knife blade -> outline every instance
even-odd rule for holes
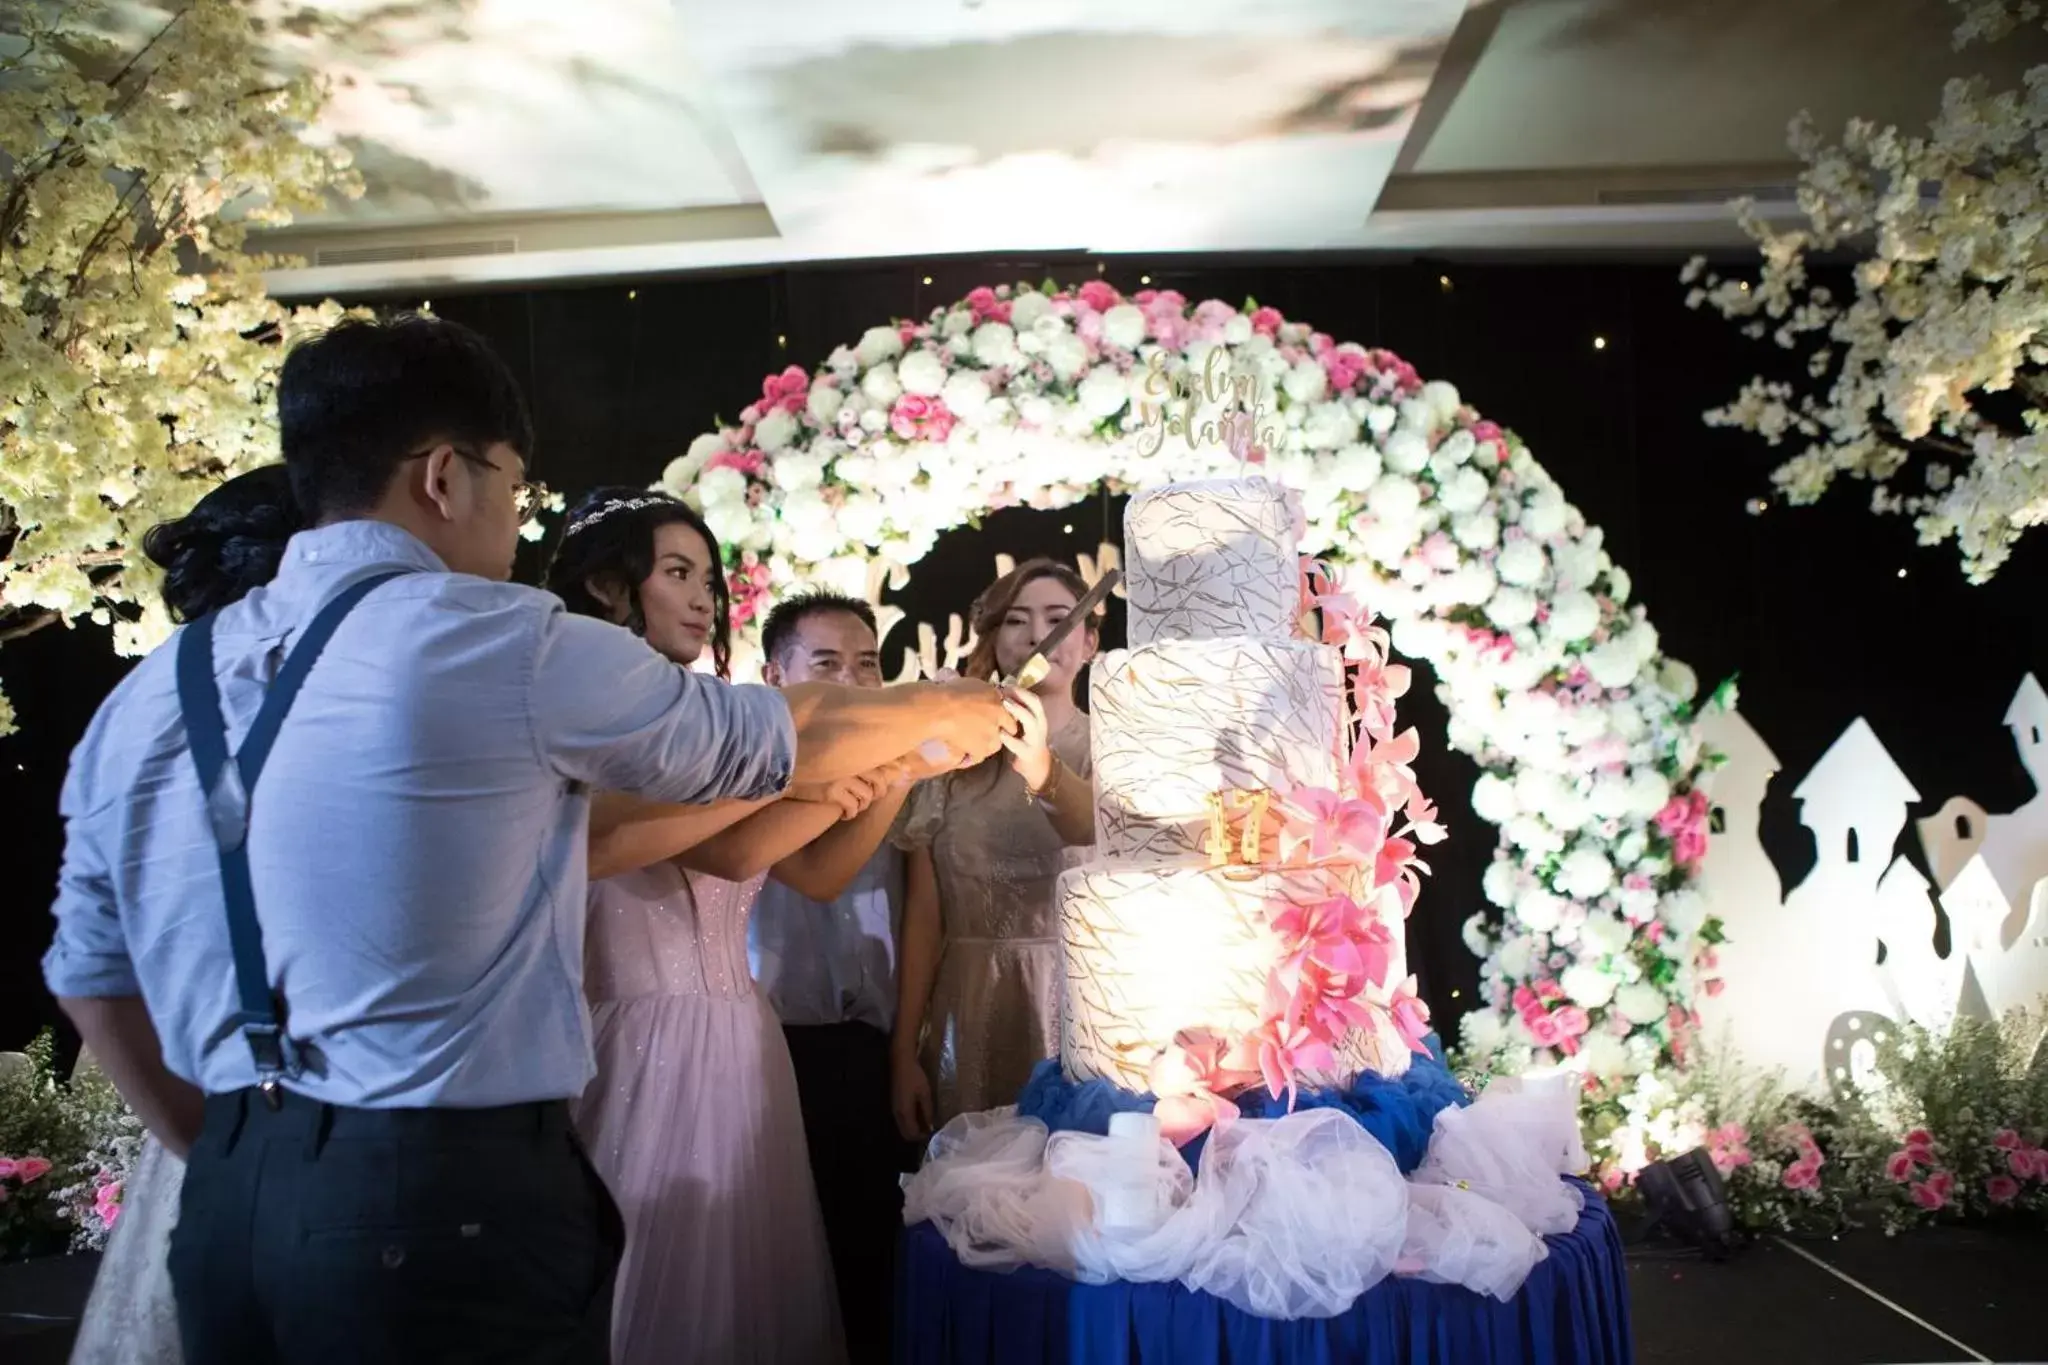
[[[1070,613],[1053,628],[1040,643],[1036,651],[1012,674],[1000,681],[1003,687],[1016,690],[1030,690],[1045,678],[1050,671],[1049,655],[1059,647],[1067,637],[1086,622],[1121,581],[1120,569],[1109,568],[1083,596]]]

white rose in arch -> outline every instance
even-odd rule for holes
[[[1651,819],[1667,805],[1671,797],[1671,785],[1663,774],[1652,768],[1638,768],[1632,772],[1629,781],[1631,809],[1638,818]]]
[[[1447,512],[1455,516],[1475,512],[1485,504],[1492,489],[1485,476],[1472,467],[1459,468],[1441,483],[1437,497],[1438,504]]]
[[[1068,333],[1046,341],[1044,360],[1060,380],[1072,381],[1086,369],[1089,357],[1086,343],[1078,336]]]
[[[1419,397],[1430,405],[1437,425],[1447,425],[1455,419],[1462,405],[1460,394],[1452,384],[1442,381],[1431,381],[1423,386]]]
[[[1688,702],[1696,695],[1698,688],[1697,675],[1689,666],[1678,660],[1666,659],[1658,671],[1658,686],[1678,702]]]
[[[1304,360],[1290,368],[1283,381],[1283,390],[1295,404],[1309,404],[1319,402],[1327,392],[1327,374],[1319,363],[1312,360]]]
[[[1359,432],[1358,424],[1343,404],[1330,403],[1318,405],[1310,411],[1304,420],[1302,430],[1305,443],[1309,448],[1317,450],[1333,450],[1355,441]]]
[[[1042,395],[1032,394],[1018,399],[1016,405],[1020,421],[1029,426],[1042,430],[1052,427],[1055,423],[1057,415],[1053,404]]]
[[[975,324],[975,317],[971,310],[959,309],[947,313],[940,328],[942,336],[949,339],[961,337],[972,331]]]
[[[1585,666],[1595,682],[1605,689],[1620,689],[1632,685],[1641,670],[1642,660],[1628,637],[1614,638],[1583,656]]]
[[[754,510],[741,501],[726,501],[704,506],[700,509],[706,525],[723,546],[746,548],[760,537]]]
[[[1102,328],[1104,340],[1124,350],[1135,350],[1145,340],[1146,322],[1144,314],[1138,307],[1130,304],[1117,304],[1102,314]]]
[[[839,509],[836,523],[839,531],[849,543],[869,547],[881,537],[886,519],[886,511],[879,499],[871,496],[850,497]]]
[[[1503,909],[1512,908],[1521,890],[1521,875],[1516,865],[1508,859],[1498,858],[1488,866],[1482,877],[1482,891],[1489,902]]]
[[[700,468],[714,456],[727,447],[722,435],[715,432],[703,434],[694,439],[686,450],[685,458],[693,462]]]
[[[1585,1072],[1596,1077],[1612,1077],[1625,1074],[1629,1066],[1629,1056],[1625,1043],[1611,1034],[1595,1030],[1579,1039],[1580,1049],[1577,1060]]]
[[[783,523],[798,534],[831,523],[835,509],[824,500],[821,489],[814,483],[790,489],[783,495],[778,510]],[[808,559],[816,557],[802,556]]]
[[[1538,604],[1535,595],[1519,587],[1502,586],[1486,604],[1487,615],[1498,628],[1511,629],[1533,621]]]
[[[1011,303],[1011,325],[1020,331],[1031,328],[1042,318],[1050,317],[1058,321],[1052,310],[1052,301],[1046,295],[1033,291],[1026,291],[1016,294]]]
[[[1095,367],[1077,387],[1076,398],[1080,406],[1092,419],[1101,420],[1114,416],[1127,404],[1129,393],[1128,381],[1113,365],[1103,364]]]
[[[1634,800],[1628,779],[1617,773],[1603,773],[1594,780],[1588,803],[1592,814],[1602,820],[1620,820],[1633,814]]]
[[[1381,476],[1383,466],[1378,451],[1368,444],[1355,443],[1341,447],[1328,463],[1329,477],[1341,488],[1348,490],[1366,490]]]
[[[1394,406],[1386,404],[1371,404],[1368,408],[1365,423],[1368,430],[1376,437],[1384,438],[1395,426],[1399,419],[1399,412]]]
[[[1500,529],[1497,518],[1488,512],[1478,512],[1470,515],[1458,517],[1452,524],[1452,534],[1461,546],[1474,551],[1483,551],[1498,545]]]
[[[1481,605],[1489,601],[1498,589],[1498,580],[1493,570],[1483,562],[1473,561],[1461,565],[1459,569],[1441,579],[1440,600],[1452,605]]]
[[[1475,783],[1471,799],[1474,812],[1489,823],[1499,825],[1512,818],[1520,811],[1515,785],[1503,777],[1489,772],[1481,775]]]
[[[1548,571],[1548,562],[1540,543],[1527,539],[1519,539],[1503,545],[1496,560],[1496,569],[1503,582],[1520,587],[1533,588],[1543,583]]]
[[[703,471],[694,483],[693,490],[700,511],[738,505],[744,510],[748,479],[740,471],[728,465]]]
[[[1529,975],[1532,967],[1535,942],[1528,938],[1510,938],[1500,946],[1497,962],[1500,972],[1510,980],[1525,978]]]
[[[1667,895],[1660,904],[1658,917],[1670,932],[1682,940],[1690,939],[1701,930],[1707,917],[1707,904],[1702,896],[1692,890],[1680,890]]]
[[[1394,473],[1412,475],[1420,472],[1427,466],[1430,452],[1426,437],[1415,429],[1403,428],[1392,433],[1385,441],[1384,456],[1386,467]]]
[[[872,368],[863,376],[861,386],[863,394],[870,400],[884,408],[894,403],[903,392],[901,384],[893,364],[885,362]]]
[[[1610,727],[1623,741],[1632,743],[1647,734],[1648,724],[1634,700],[1612,702],[1608,709]]]
[[[991,394],[987,382],[978,374],[968,371],[958,371],[947,378],[940,394],[947,408],[959,421],[971,425],[977,425],[987,420]]]
[[[872,434],[877,434],[888,428],[888,417],[885,409],[878,407],[869,407],[862,411],[859,422],[861,429]]]
[[[801,423],[792,413],[777,407],[761,417],[754,427],[755,444],[764,452],[772,453],[784,450],[801,431]]]
[[[1585,963],[1576,963],[1562,972],[1558,982],[1568,998],[1575,1004],[1587,1010],[1602,1008],[1611,1001],[1620,983],[1616,977],[1610,973]]]
[[[1560,643],[1575,643],[1589,638],[1600,625],[1600,608],[1595,598],[1584,592],[1564,592],[1552,598],[1546,628]]]
[[[1514,845],[1539,858],[1562,850],[1565,842],[1563,836],[1553,829],[1539,816],[1525,813],[1508,822],[1502,828],[1503,835]]]
[[[1421,490],[1414,481],[1395,472],[1389,472],[1376,481],[1368,492],[1367,505],[1372,514],[1384,524],[1399,524],[1404,527],[1413,520],[1421,505]]]
[[[982,364],[991,368],[1014,368],[1022,359],[1016,343],[1016,334],[1007,324],[992,321],[983,324],[974,332],[971,345],[974,355]]]
[[[1647,848],[1647,834],[1640,828],[1635,828],[1624,834],[1615,846],[1615,859],[1618,866],[1633,867],[1639,862]]]
[[[1517,898],[1514,910],[1515,917],[1526,930],[1532,933],[1547,934],[1559,926],[1564,905],[1562,900],[1538,887],[1533,886],[1524,890]]]
[[[1431,471],[1440,479],[1447,478],[1467,461],[1476,449],[1476,443],[1469,430],[1456,430],[1441,442],[1431,457],[1430,464]]]
[[[1608,596],[1619,605],[1628,600],[1632,587],[1632,580],[1625,569],[1617,565],[1610,564],[1605,571],[1608,585]]]
[[[863,367],[871,367],[893,359],[903,352],[903,344],[900,334],[894,326],[876,326],[866,330],[854,350],[855,357]]]
[[[1580,927],[1580,941],[1584,953],[1595,956],[1612,957],[1623,953],[1631,938],[1633,932],[1626,923],[1612,914],[1602,911],[1597,913],[1589,912]]]
[[[822,482],[826,461],[815,452],[789,451],[770,463],[769,473],[777,486],[789,491],[817,489]]]
[[[1254,334],[1250,319],[1240,314],[1232,316],[1226,323],[1223,330],[1223,341],[1233,346],[1242,345],[1250,341]]]
[[[941,393],[949,377],[947,367],[931,349],[920,348],[905,355],[897,367],[897,376],[905,392],[925,397],[933,397]]]
[[[807,410],[814,421],[821,427],[832,427],[845,400],[843,392],[835,386],[820,381],[813,384],[807,399]]]
[[[1614,869],[1606,854],[1599,849],[1582,844],[1563,858],[1552,881],[1559,891],[1580,900],[1592,900],[1606,893],[1615,884]]]
[[[1553,487],[1540,490],[1526,501],[1521,523],[1531,536],[1546,540],[1556,537],[1564,528],[1568,517],[1569,508],[1560,494]]]
[[[1641,662],[1647,663],[1656,655],[1659,639],[1657,630],[1645,619],[1638,621],[1628,634],[1627,640]]]
[[[1667,1016],[1670,1002],[1660,989],[1647,983],[1638,982],[1623,986],[1617,991],[1614,1007],[1615,1012],[1632,1023],[1640,1026],[1660,1022]]]

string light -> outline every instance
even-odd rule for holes
[[[422,300],[421,311],[424,313],[431,313],[432,309],[432,300]]]
[[[1106,273],[1106,262],[1098,262],[1096,268],[1098,276]]]
[[[1444,292],[1451,292],[1454,286],[1451,278],[1447,275],[1439,275],[1439,281],[1440,289]]]
[[[632,289],[627,292],[627,300],[632,301],[637,299],[637,289]]]
[[[1908,570],[1902,567],[1897,570],[1897,577],[1904,580],[1908,575]]]
[[[787,343],[786,335],[778,334],[776,339],[776,343],[779,349],[786,349]]]
[[[1596,336],[1593,340],[1593,346],[1595,350],[1606,350],[1608,342],[1604,336]]]
[[[931,286],[933,283],[933,277],[927,275],[922,277],[922,284],[925,286]]]
[[[1074,533],[1074,526],[1070,523],[1062,526],[1063,534],[1070,535]]]
[[[1746,505],[1746,511],[1753,516],[1762,516],[1768,508],[1768,501],[1762,498],[1751,498]]]
[[[1148,275],[1142,275],[1140,278],[1140,285],[1150,285],[1151,281],[1151,277]]]

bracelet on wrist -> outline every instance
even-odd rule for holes
[[[1035,789],[1026,786],[1027,794],[1034,800],[1049,804],[1053,801],[1063,779],[1063,765],[1056,755],[1051,758],[1047,777],[1043,787]]]

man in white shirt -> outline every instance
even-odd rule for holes
[[[900,1172],[914,1165],[916,1153],[898,1135],[890,1109],[889,1039],[896,1005],[895,934],[903,896],[904,856],[885,840],[911,787],[906,783],[878,797],[836,844],[832,867],[789,862],[777,867],[760,893],[750,924],[749,951],[754,975],[784,1024],[797,1079],[814,1177],[835,1269],[850,1355],[855,1363],[887,1361],[896,1246],[901,1228]],[[764,623],[765,677],[777,686],[822,682],[872,688],[882,686],[876,619],[869,604],[833,593],[817,592],[785,600]]]

